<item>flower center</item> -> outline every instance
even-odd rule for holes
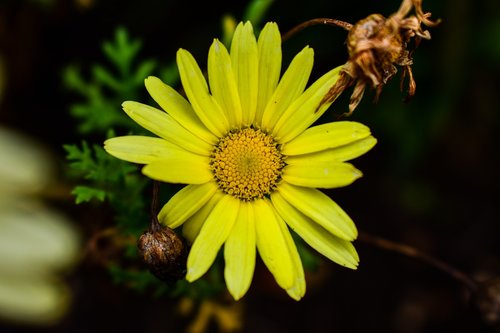
[[[271,136],[263,132],[259,129],[249,127],[230,132],[218,142],[211,156],[211,167],[216,181],[220,189],[226,193],[246,201],[264,197],[272,192],[276,187],[281,175],[281,171],[285,164],[283,157],[278,148],[277,144]]]

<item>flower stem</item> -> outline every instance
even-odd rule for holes
[[[362,242],[387,250],[399,253],[408,257],[418,259],[429,265],[430,265],[444,272],[467,287],[472,292],[478,288],[478,283],[471,277],[443,261],[429,255],[411,246],[395,242],[376,236],[365,233],[361,233],[358,238]]]
[[[298,32],[308,27],[316,25],[333,25],[341,27],[346,30],[350,30],[352,26],[350,23],[334,19],[328,18],[315,18],[301,23],[293,28],[287,32],[282,36],[282,41],[285,41]]]
[[[151,221],[150,228],[153,232],[161,230],[161,226],[158,220],[157,213],[158,215],[158,201],[159,185],[158,181],[153,180],[152,198],[151,205]]]

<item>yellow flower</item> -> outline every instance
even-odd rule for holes
[[[193,282],[206,273],[224,243],[225,278],[228,289],[235,299],[240,299],[247,292],[253,277],[257,251],[277,282],[293,299],[300,300],[306,289],[302,263],[288,228],[292,229],[313,248],[334,262],[352,269],[356,269],[359,259],[352,242],[357,236],[356,227],[346,213],[325,194],[315,188],[334,188],[348,185],[361,176],[361,172],[345,161],[361,156],[377,143],[366,126],[352,121],[344,121],[322,124],[309,128],[331,105],[322,100],[339,77],[340,67],[331,70],[305,89],[313,66],[313,50],[307,46],[295,56],[280,80],[282,55],[280,31],[275,23],[267,23],[256,40],[251,23],[237,25],[229,52],[221,42],[215,39],[208,52],[208,85],[193,55],[181,48],[176,54],[181,81],[188,100],[154,76],[144,80],[148,92],[164,111],[140,103],[129,101],[123,103],[123,109],[136,122],[159,137],[127,136],[113,138],[105,141],[105,149],[117,158],[145,165],[142,170],[147,177],[164,182],[187,184],[164,205],[158,216],[161,223],[173,229],[183,225],[183,234],[192,244],[188,258],[186,279]]]

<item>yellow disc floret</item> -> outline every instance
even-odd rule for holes
[[[258,129],[249,127],[230,132],[219,141],[213,152],[211,160],[211,166],[216,181],[220,189],[226,193],[246,201],[264,197],[272,192],[280,179],[282,169],[285,164],[277,144],[271,136]]]

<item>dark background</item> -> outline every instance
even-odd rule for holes
[[[384,89],[377,104],[372,103],[373,92],[369,90],[351,119],[367,124],[379,141],[375,149],[353,162],[366,175],[351,186],[329,192],[355,221],[361,233],[368,233],[411,246],[442,260],[482,282],[500,275],[500,231],[498,214],[500,97],[500,3],[495,0],[465,1],[430,1],[424,1],[424,10],[443,20],[439,26],[431,29],[432,40],[423,42],[416,51],[413,68],[418,90],[411,102],[405,104],[399,88],[399,73]],[[246,1],[213,1],[200,4],[189,1],[60,1],[5,1],[0,1],[0,49],[7,71],[7,80],[0,110],[0,122],[30,135],[51,149],[64,165],[63,144],[80,140],[75,121],[67,112],[75,97],[62,85],[62,69],[69,64],[102,62],[101,42],[112,37],[116,26],[125,26],[131,35],[143,40],[142,55],[171,62],[179,46],[188,49],[199,59],[204,59],[212,38],[220,36],[220,17],[228,13],[240,19],[246,5]],[[259,270],[250,291],[244,299],[245,332],[393,332],[397,333],[466,332],[493,332],[498,330],[483,320],[464,286],[444,272],[412,258],[374,246],[360,240],[355,243],[361,258],[360,268],[353,272],[326,261],[308,284],[308,292],[302,301],[296,302],[266,283],[266,276]],[[75,298],[69,314],[56,326],[47,328],[0,323],[0,332],[182,332],[188,320],[176,316],[174,301],[167,299],[155,299],[114,284],[104,269],[84,261],[70,278]],[[388,16],[400,6],[397,0],[375,1],[278,1],[271,7],[264,21],[277,21],[282,33],[308,18],[327,17],[354,22],[376,12]],[[284,44],[285,60],[307,44],[316,49],[313,77],[346,61],[345,30],[327,26],[316,26],[303,31]],[[331,107],[332,117],[347,110],[348,92]],[[64,206],[79,222],[80,211],[73,208],[71,199]],[[78,225],[86,236],[85,225]]]

